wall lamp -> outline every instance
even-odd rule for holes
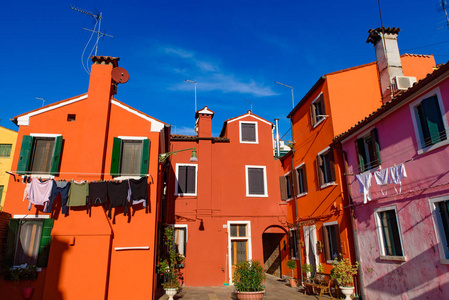
[[[192,155],[190,158],[190,162],[197,162],[198,160],[197,153],[195,147],[191,148],[189,148],[175,151],[164,153],[159,155],[159,162],[164,162],[170,155],[174,155],[180,152],[191,150],[192,150]]]

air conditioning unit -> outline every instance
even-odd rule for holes
[[[416,77],[404,76],[397,76],[393,78],[393,87],[394,91],[402,90],[406,90],[411,87],[412,87],[413,84],[417,82]]]

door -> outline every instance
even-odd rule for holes
[[[249,223],[239,223],[237,224],[229,224],[229,248],[230,276],[230,282],[232,282],[232,277],[234,273],[235,267],[238,263],[246,261],[251,259],[250,251],[249,246],[250,246],[249,227]]]

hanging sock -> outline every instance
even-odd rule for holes
[[[364,173],[356,175],[356,179],[358,180],[360,191],[364,196],[364,201],[362,202],[366,205],[367,201],[371,201],[370,188],[371,188],[372,180],[372,174],[369,172],[365,173]]]
[[[389,169],[379,169],[373,173],[377,185],[380,185],[381,192],[384,197],[387,193],[383,191],[383,187],[389,183]]]
[[[401,183],[402,179],[406,178],[407,176],[405,168],[405,165],[402,163],[400,164],[389,168],[390,172],[389,176],[389,183],[398,184],[399,184],[399,192],[397,190],[395,186],[394,188],[397,193],[402,193],[401,192]]]

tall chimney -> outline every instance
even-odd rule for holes
[[[366,42],[374,44],[376,55],[379,74],[382,97],[383,104],[390,101],[392,97],[392,89],[391,89],[393,78],[397,76],[403,76],[403,73],[397,39],[398,33],[400,32],[400,28],[391,27],[383,28],[371,29],[368,31],[369,35]]]
[[[206,106],[201,110],[197,111],[195,115],[196,119],[196,128],[195,128],[198,134],[198,137],[211,137],[211,121],[214,115],[213,111],[209,110],[207,106]]]

